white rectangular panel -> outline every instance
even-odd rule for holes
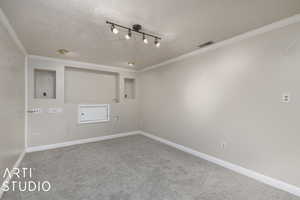
[[[93,104],[89,105],[79,105],[78,116],[79,123],[89,123],[104,122],[109,121],[109,104]]]

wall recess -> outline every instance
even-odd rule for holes
[[[65,67],[65,71],[64,75],[65,75],[64,81],[65,103],[78,104],[105,104],[118,103],[119,99],[119,94],[118,96],[119,91],[118,82],[119,77],[118,73],[108,72],[95,70],[72,68],[74,67]]]
[[[34,72],[34,98],[45,99],[56,99],[56,71],[45,70],[39,69],[35,69]]]
[[[135,99],[135,79],[131,78],[125,78],[124,81],[124,98],[127,99]]]

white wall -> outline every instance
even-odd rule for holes
[[[100,72],[93,70],[85,70],[73,68],[66,68],[65,73],[65,102],[72,103],[78,103],[80,104],[87,103],[91,104],[96,103],[115,103],[115,99],[117,99],[119,90],[118,89],[118,73],[112,73]]]
[[[148,71],[141,73],[139,78],[140,90],[141,127],[144,131],[233,163],[300,187],[300,147],[300,77],[300,23],[279,29],[211,51],[198,55]],[[289,104],[281,103],[281,93],[291,93],[292,100]],[[226,144],[224,149],[220,148],[222,143]]]
[[[120,80],[118,82],[119,92],[118,96],[123,97],[124,80],[122,81],[125,77],[134,78],[136,74],[135,72],[122,69],[91,64],[68,61],[40,58],[38,57],[29,57],[28,68],[28,97],[29,109],[40,108],[44,111],[40,114],[29,114],[28,119],[29,123],[28,128],[28,147],[59,143],[82,139],[108,135],[119,133],[134,131],[138,130],[138,110],[137,99],[133,100],[126,100],[121,97],[119,103],[106,102],[93,100],[92,103],[109,103],[111,104],[111,121],[109,122],[90,124],[78,124],[78,103],[91,103],[86,101],[78,102],[65,102],[65,67],[72,67],[80,69],[96,70],[105,71],[111,73],[117,73]],[[41,69],[56,70],[56,99],[34,99],[34,69]],[[62,108],[64,112],[53,114],[47,112],[48,108]],[[86,79],[86,73],[81,77],[75,77],[78,81],[77,85],[82,81],[93,81]],[[83,87],[78,87],[78,90],[83,90]],[[82,92],[82,95],[87,94],[86,92]],[[84,99],[78,99],[79,101]]]
[[[2,20],[5,20],[0,9],[0,129],[0,186],[3,181],[3,171],[7,168],[12,168],[19,156],[24,150],[24,126],[25,112],[24,114],[25,106],[25,88],[24,86],[25,82],[24,77],[25,67],[25,56],[16,44],[10,35],[7,28]]]

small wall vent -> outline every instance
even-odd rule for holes
[[[200,48],[203,48],[211,45],[214,44],[214,41],[209,41],[204,43],[203,43],[197,46]]]

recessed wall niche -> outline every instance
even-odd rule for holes
[[[43,99],[56,99],[56,71],[46,70],[39,69],[35,69],[34,72],[34,98]]]
[[[125,78],[124,81],[124,98],[127,99],[135,99],[135,79],[131,78]]]
[[[65,90],[64,88],[65,94],[65,103],[82,104],[105,104],[118,103],[119,101],[118,79],[119,75],[116,73],[94,70],[76,68],[72,67],[65,67],[65,75],[64,82]]]

